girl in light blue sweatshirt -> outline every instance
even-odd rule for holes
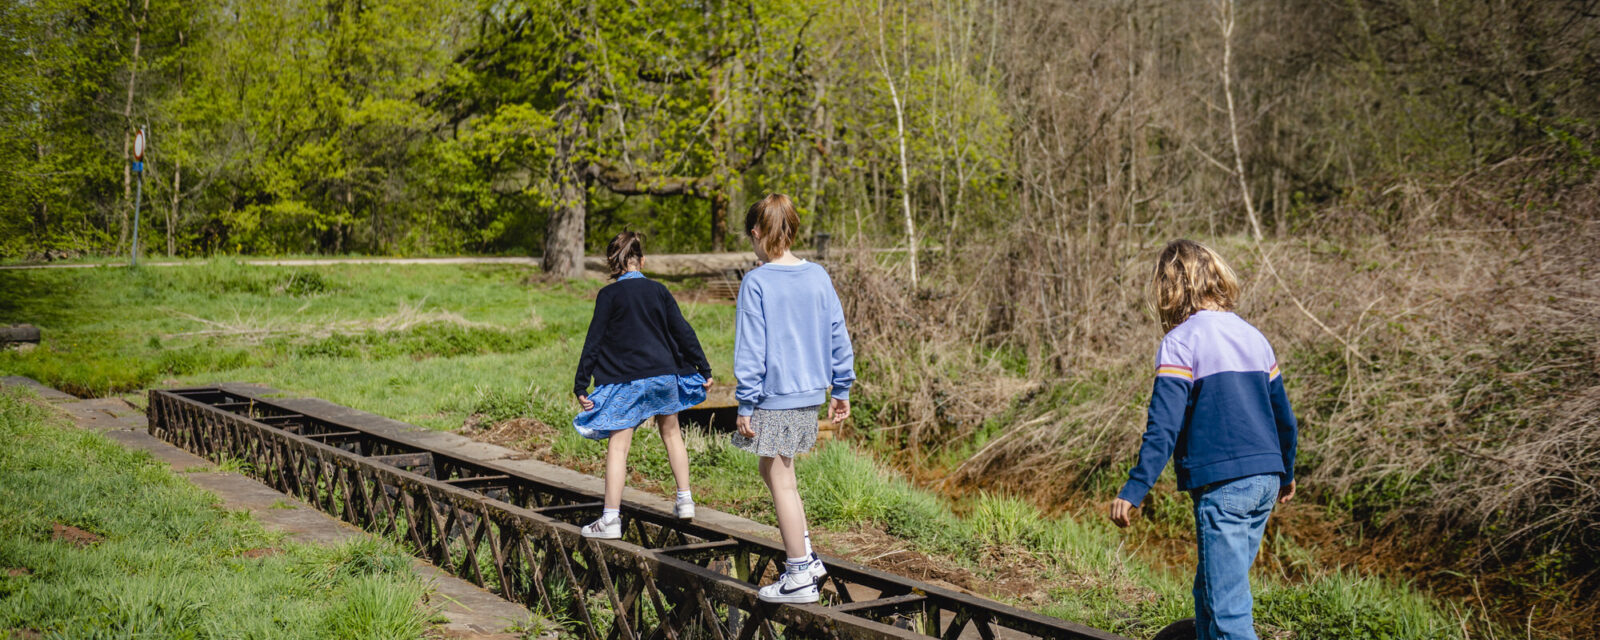
[[[816,602],[826,569],[811,548],[794,469],[794,457],[815,445],[818,409],[831,395],[831,418],[837,425],[850,415],[848,392],[854,381],[853,352],[839,298],[825,269],[789,253],[800,222],[789,197],[772,193],[748,209],[744,226],[762,265],[744,276],[738,296],[734,368],[739,406],[734,446],[760,456],[760,471],[772,495],[778,523],[788,557],[784,574],[774,583],[759,589],[759,599],[771,602],[803,603]]]

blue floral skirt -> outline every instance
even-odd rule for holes
[[[706,398],[705,377],[696,373],[686,376],[668,374],[621,383],[598,386],[588,397],[594,404],[594,408],[579,413],[573,420],[574,427],[582,437],[598,440],[608,439],[613,432],[637,427],[653,416],[674,414],[704,402]]]

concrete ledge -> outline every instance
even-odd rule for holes
[[[201,469],[210,470],[216,468],[210,461],[173,446],[141,430],[110,430],[102,433],[108,438],[129,449],[147,451],[156,459],[167,464],[176,472],[187,472]]]
[[[350,424],[405,443],[442,451],[457,456],[490,462],[535,477],[565,484],[588,492],[603,493],[604,479],[529,458],[525,453],[497,445],[481,442],[458,434],[426,428],[314,398],[278,397],[273,402],[307,416]],[[697,505],[697,520],[745,533],[780,540],[778,528],[735,515]],[[668,512],[673,510],[673,501],[662,496],[629,487],[624,490],[624,500]],[[229,382],[214,385],[225,390],[243,394],[283,396],[285,392],[255,384]]]
[[[0,386],[11,387],[21,387],[30,389],[48,402],[77,401],[76,397],[46,386],[30,378],[22,376],[5,376],[0,378]]]

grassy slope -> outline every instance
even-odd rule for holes
[[[528,415],[559,427],[546,439],[550,456],[580,466],[594,464],[604,452],[562,427],[575,410],[565,392],[591,306],[586,297],[600,282],[529,286],[522,268],[476,266],[344,266],[295,269],[215,263],[199,267],[136,271],[102,269],[0,273],[0,286],[23,294],[0,305],[0,322],[30,321],[44,328],[47,344],[28,354],[0,354],[0,373],[22,373],[82,391],[120,391],[152,384],[234,380],[256,381],[436,428],[456,428],[473,412],[494,420]],[[1139,636],[1187,613],[1187,577],[1150,566],[1149,555],[1125,548],[1129,539],[1093,517],[1044,517],[1024,502],[985,495],[953,504],[919,489],[855,447],[832,445],[800,465],[810,513],[819,528],[842,533],[868,525],[880,528],[941,561],[952,560],[981,579],[997,577],[1006,565],[1024,566],[1038,593],[1013,596],[1021,605]],[[1457,621],[1408,589],[1335,571],[1298,572],[1319,576],[1302,582],[1264,574],[1259,612],[1266,626],[1308,637],[1449,637]],[[752,459],[713,439],[695,438],[693,460],[700,499],[762,520],[771,518]],[[717,372],[726,372],[732,345],[731,306],[685,303],[685,313],[695,325]],[[668,478],[658,440],[640,437],[634,467],[647,478]],[[392,328],[420,313],[463,320]],[[313,336],[244,334],[264,327],[318,334]],[[203,329],[223,329],[227,335],[177,336]],[[331,326],[354,332],[320,336]],[[180,312],[227,326],[206,325]]]
[[[290,543],[261,529],[244,514],[217,509],[214,498],[172,474],[146,454],[126,451],[97,434],[75,430],[42,406],[13,392],[0,392],[0,569],[0,631],[33,630],[52,638],[146,637],[355,638],[422,637],[429,617],[420,600],[425,590],[403,553],[384,543],[365,541],[329,548]],[[83,548],[51,539],[54,524],[73,525],[104,538]],[[254,558],[240,554],[265,547],[280,550],[277,554]]]
[[[809,518],[819,544],[844,551],[862,551],[860,530],[881,530],[899,541],[888,550],[913,550],[926,555],[929,566],[951,565],[978,587],[997,587],[988,594],[1027,608],[1135,637],[1146,637],[1172,621],[1192,615],[1188,574],[1156,568],[1149,560],[1160,551],[1129,548],[1138,541],[1092,514],[1047,516],[1026,501],[995,495],[972,496],[955,504],[918,487],[856,446],[834,441],[802,459],[797,468]],[[1369,639],[1462,637],[1459,614],[1406,586],[1335,570],[1294,570],[1315,577],[1290,579],[1286,574],[1259,567],[1256,572],[1257,618],[1265,637]],[[768,496],[758,479],[755,458],[733,448],[724,438],[691,431],[688,441],[696,501],[773,524]],[[560,427],[554,435],[536,434],[524,445],[552,460],[585,470],[602,469],[604,449]],[[630,466],[644,486],[666,493],[672,489],[665,451],[657,437],[636,437]],[[1027,584],[1021,588],[1007,584],[1019,578]]]
[[[437,428],[456,427],[475,411],[498,417],[529,413],[553,423],[570,417],[574,409],[568,389],[592,305],[586,297],[601,284],[595,281],[552,287],[524,287],[528,269],[498,265],[428,266],[357,265],[307,268],[253,267],[223,262],[197,267],[150,269],[84,269],[0,272],[0,289],[18,294],[0,299],[0,322],[28,322],[42,327],[46,344],[31,353],[0,353],[0,371],[28,375],[77,393],[94,395],[135,390],[151,385],[234,380],[258,382]],[[729,372],[732,343],[732,306],[683,304],[685,315],[696,326],[716,372]]]

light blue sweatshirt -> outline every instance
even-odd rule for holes
[[[750,415],[754,409],[773,410],[813,407],[824,403],[829,389],[833,398],[848,399],[849,390],[854,381],[853,350],[839,298],[826,271],[816,263],[806,262],[795,265],[766,264],[744,275],[737,301],[736,339],[733,370],[737,381],[736,395],[740,415]]]

